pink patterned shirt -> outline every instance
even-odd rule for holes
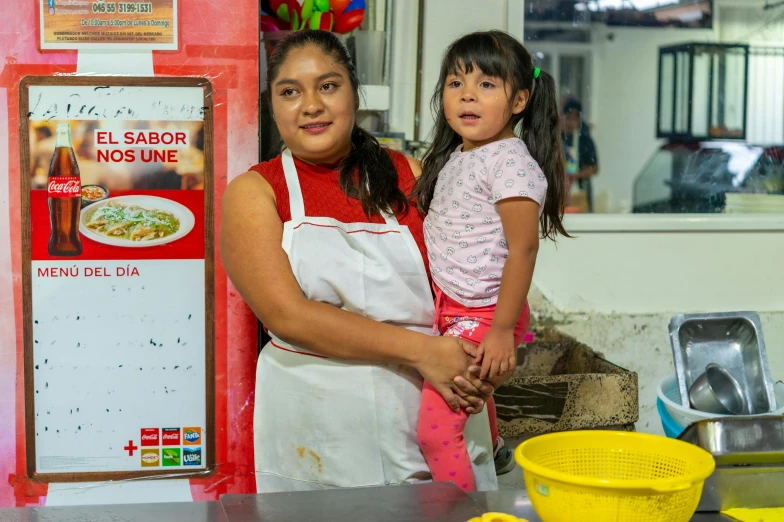
[[[518,138],[508,138],[463,153],[460,145],[439,174],[429,212],[424,221],[425,239],[434,283],[451,298],[468,307],[488,306],[496,303],[504,264],[508,250],[495,204],[500,200],[513,197],[526,197],[539,203],[539,216],[543,211],[547,185],[547,181],[540,167],[530,154],[524,142]]]

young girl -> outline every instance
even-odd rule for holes
[[[553,77],[533,66],[531,56],[516,39],[500,31],[472,33],[455,41],[447,50],[431,105],[437,114],[433,142],[423,161],[423,172],[414,191],[420,211],[426,214],[424,229],[436,299],[436,326],[443,335],[459,336],[479,346],[475,354],[483,379],[497,380],[516,368],[516,349],[526,332],[529,320],[527,298],[537,254],[539,237],[555,239],[558,234],[567,236],[562,224],[565,179],[558,108]],[[435,481],[451,481],[469,492],[475,489],[474,477],[463,437],[467,414],[453,412],[430,384],[424,384],[417,436]],[[508,451],[497,433],[493,399],[487,403],[492,435],[497,447]],[[520,137],[514,134],[519,125]]]

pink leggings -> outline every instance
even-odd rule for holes
[[[472,464],[467,451],[464,436],[464,429],[469,416],[465,411],[454,413],[433,386],[426,382],[423,387],[421,404],[418,422],[417,435],[420,446],[435,482],[453,482],[467,492],[476,490]],[[436,319],[439,332],[446,336],[457,336],[478,345],[484,337],[491,326],[494,307],[468,308],[456,302],[445,295],[436,287]],[[530,312],[527,302],[514,331],[514,341],[517,346],[523,341],[530,321]],[[490,397],[486,404],[490,421],[491,436],[494,444],[498,435],[494,399]]]

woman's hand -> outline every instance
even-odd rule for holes
[[[492,386],[481,381],[477,376],[468,371],[474,364],[474,357],[470,354],[476,350],[475,345],[456,337],[429,337],[421,351],[419,359],[414,367],[443,397],[453,411],[459,411],[462,407],[469,413],[480,413],[484,406],[484,402],[493,391]]]

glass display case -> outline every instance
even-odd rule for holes
[[[633,213],[711,213],[732,212],[734,207],[728,205],[728,194],[742,194],[756,197],[745,197],[742,208],[744,212],[780,211],[784,192],[784,144],[772,146],[757,146],[735,141],[704,141],[706,142],[669,143],[662,146],[654,154],[635,181],[633,193]]]
[[[749,46],[737,44],[686,43],[659,49],[659,75],[657,113],[657,137],[676,141],[696,141],[710,139],[745,139],[748,83]]]

